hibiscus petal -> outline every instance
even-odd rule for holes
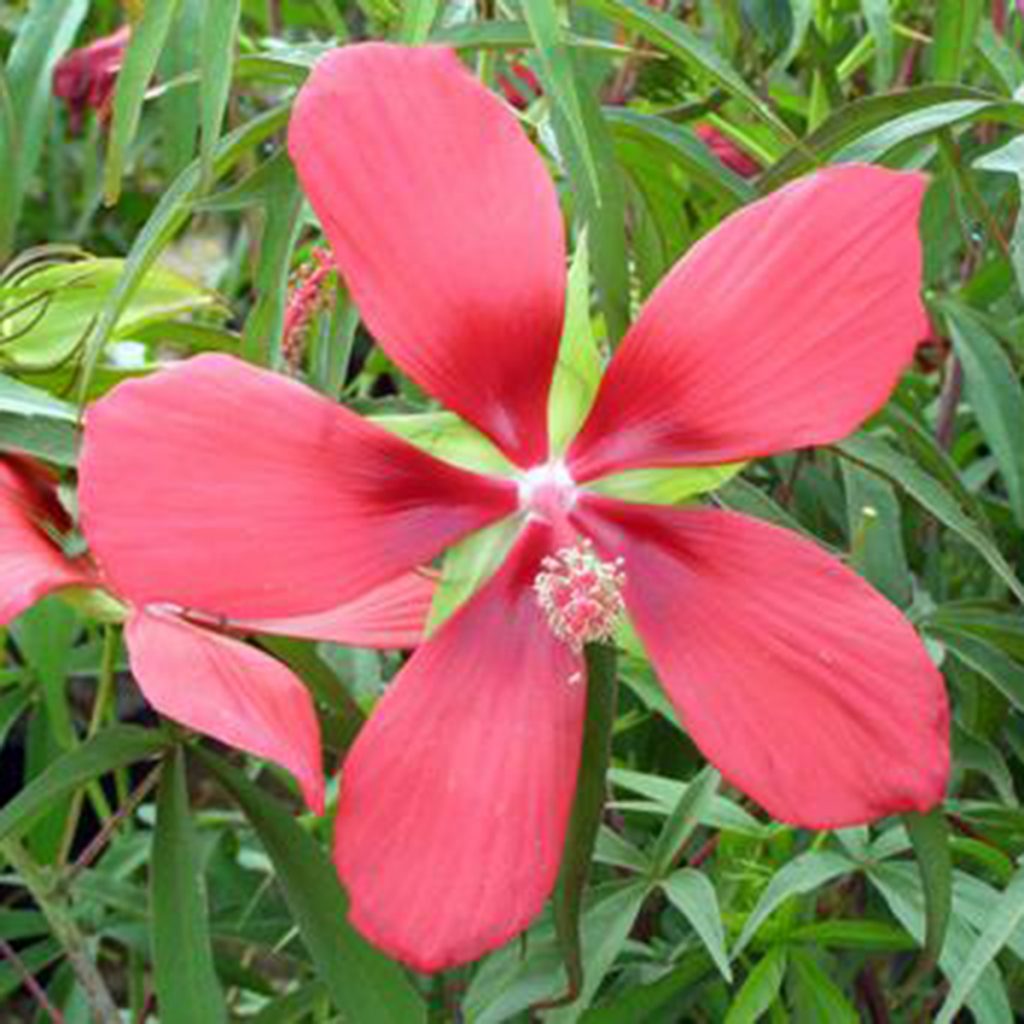
[[[739,461],[784,450],[832,442],[850,433],[884,402],[928,327],[920,295],[922,261],[917,222],[926,180],[923,176],[858,165],[832,167],[800,180],[734,214],[684,256],[652,296],[607,370],[593,410],[569,454],[576,479],[591,479],[619,469],[680,464],[706,465]]]
[[[366,323],[387,353],[420,385],[487,434],[514,460],[525,466],[543,461],[547,452],[546,399],[555,364],[564,311],[565,268],[564,231],[555,191],[541,160],[506,107],[480,84],[449,49],[371,43],[346,47],[323,58],[298,96],[289,132],[289,150],[303,186],[331,243],[335,257]]]
[[[58,505],[52,481],[25,460],[7,457],[0,460],[0,625],[5,625],[46,594],[63,587],[79,585],[86,586],[93,582],[87,569],[70,561],[44,531],[46,525],[65,526],[64,517]]]
[[[418,650],[382,699],[344,763],[336,829],[336,864],[352,898],[352,922],[374,943],[418,969],[432,971],[476,958],[522,931],[541,909],[556,880],[578,769],[585,698],[580,659],[554,637],[541,614],[531,587],[542,557],[550,551],[551,537],[546,526],[530,525],[494,578]]]
[[[231,618],[284,618],[334,608],[425,562],[463,535],[516,508],[515,486],[446,465],[293,381],[219,354],[199,357],[148,378],[126,382],[88,409],[80,467],[82,523],[91,548],[116,590],[137,604],[172,603]]]
[[[806,540],[779,528],[736,514],[706,509],[675,509],[629,505],[609,499],[585,499],[578,508],[579,522],[606,556],[625,557],[627,607],[668,694],[692,738],[723,775],[779,819],[804,827],[831,828],[865,822],[896,812],[928,809],[942,799],[949,769],[948,706],[942,679],[910,624],[860,577]]]
[[[409,648],[417,646],[422,640],[436,585],[436,580],[422,572],[408,572],[372,590],[358,598],[328,611],[294,618],[265,620],[236,620],[231,624],[245,631],[274,634],[335,642],[352,646],[382,648]]]
[[[244,643],[189,624],[173,616],[146,611],[134,611],[124,628],[132,671],[147,701],[161,714],[228,745],[277,763],[295,776],[308,806],[317,814],[323,813],[324,791],[319,726],[310,695],[300,681],[278,661]]]

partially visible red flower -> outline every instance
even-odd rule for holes
[[[557,878],[579,765],[586,696],[582,645],[610,634],[625,608],[685,729],[723,775],[783,821],[828,829],[933,806],[942,797],[949,768],[948,707],[940,675],[910,624],[860,577],[804,538],[745,516],[710,508],[639,504],[602,495],[592,485],[605,476],[636,468],[718,465],[834,441],[848,434],[884,403],[928,326],[920,296],[922,256],[917,221],[927,180],[922,175],[853,164],[825,168],[745,207],[695,244],[655,290],[608,365],[587,420],[563,456],[550,450],[547,403],[565,320],[566,234],[556,192],[540,158],[504,102],[486,91],[451,51],[366,43],[331,53],[318,65],[296,101],[288,148],[363,320],[387,355],[419,385],[490,438],[517,470],[505,477],[474,473],[437,459],[297,383],[223,355],[200,356],[175,371],[124,383],[88,410],[80,470],[83,529],[119,589],[236,616],[296,614],[344,601],[432,559],[465,535],[509,516],[519,533],[502,567],[417,650],[384,695],[344,762],[336,824],[335,860],[351,896],[351,920],[373,941],[410,964],[431,971],[478,957],[523,930],[541,909]]]
[[[84,47],[71,51],[55,65],[52,81],[53,94],[66,102],[72,130],[78,132],[87,109],[96,109],[101,118],[106,118],[130,34],[130,26],[124,26],[118,30]]]
[[[542,86],[536,75],[526,64],[517,61],[510,64],[507,71],[499,71],[496,77],[497,84],[505,100],[517,110],[525,110],[542,92]]]
[[[319,248],[313,251],[310,265],[305,266],[299,271],[289,294],[283,320],[281,350],[287,364],[295,370],[301,365],[305,336],[310,321],[316,311],[321,308],[325,300],[323,288],[326,279],[335,269],[332,255],[327,249]]]
[[[296,777],[309,808],[322,814],[324,789],[318,720],[307,689],[282,663],[240,640],[241,633],[283,634],[374,647],[414,646],[421,638],[432,595],[432,583],[416,573],[407,573],[357,599],[326,613],[283,620],[224,620],[168,603],[136,603],[112,588],[90,557],[67,558],[56,540],[72,526],[57,498],[55,479],[40,465],[19,457],[1,456],[0,469],[0,625],[4,625],[48,593],[72,587],[104,592],[112,609],[124,605],[126,641],[133,673],[148,702],[160,713],[220,741],[282,765]]]
[[[702,122],[694,125],[694,132],[701,139],[716,158],[728,168],[743,177],[753,177],[760,173],[762,168],[759,163],[722,132],[711,124]]]

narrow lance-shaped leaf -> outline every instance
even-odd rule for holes
[[[1024,395],[1014,367],[1000,345],[981,319],[959,304],[948,302],[942,307],[946,314],[955,350],[963,368],[967,392],[971,405],[998,465],[1007,489],[1011,511],[1018,526],[1024,527],[1024,446],[1021,442],[1021,431],[1024,424]]]
[[[155,755],[167,746],[167,737],[160,731],[129,725],[117,725],[105,729],[58,759],[0,809],[0,840],[23,833],[38,815],[46,810],[56,801],[103,774]]]
[[[226,1020],[225,1002],[214,967],[203,875],[199,864],[194,826],[186,786],[184,755],[179,747],[164,764],[157,799],[157,816],[153,842],[151,877],[152,936],[156,988],[162,1024],[217,1024]]]
[[[241,9],[241,0],[220,0],[206,5],[200,51],[200,140],[201,190],[206,191],[213,181],[213,158],[229,96],[234,63],[234,50]]]
[[[925,900],[925,939],[922,959],[917,969],[923,975],[937,962],[944,943],[952,906],[952,858],[949,846],[949,830],[941,810],[936,809],[924,815],[913,813],[904,815],[903,819],[917,857]]]
[[[1024,866],[1017,871],[998,903],[988,924],[957,973],[952,976],[949,992],[936,1020],[936,1024],[951,1024],[967,998],[987,967],[1012,938],[1024,922]]]
[[[121,183],[130,147],[136,136],[145,94],[168,36],[177,8],[178,0],[148,0],[138,23],[133,30],[118,77],[112,112],[111,127],[104,180],[104,195],[108,205],[115,203],[120,195]]]

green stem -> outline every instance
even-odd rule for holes
[[[55,876],[34,861],[18,840],[7,839],[0,842],[0,853],[10,864],[31,895],[49,924],[55,938],[62,947],[97,1024],[121,1024],[119,1012],[107,986],[89,952],[87,941],[74,919],[68,901]]]
[[[606,776],[610,760],[612,732],[615,720],[617,690],[616,651],[613,646],[596,644],[586,647],[587,704],[582,753],[574,804],[568,830],[560,876],[554,896],[556,929],[566,970],[567,989],[559,998],[537,1005],[534,1009],[549,1008],[569,1004],[577,998],[583,986],[580,916],[584,890],[602,817],[606,793]]]

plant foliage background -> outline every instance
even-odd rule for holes
[[[434,1021],[630,1024],[971,1020],[1000,1024],[1024,1015],[1024,820],[1018,794],[1024,779],[1024,231],[1019,204],[1024,171],[1024,17],[1006,0],[668,0],[215,0],[6,0],[0,21],[0,448],[36,454],[73,482],[79,408],[120,380],[197,351],[222,350],[282,371],[366,412],[414,412],[429,406],[374,347],[333,274],[302,333],[282,334],[289,301],[321,242],[281,142],[295,91],[328,45],[369,37],[448,43],[517,105],[557,179],[579,253],[573,288],[599,339],[615,334],[674,260],[731,210],[817,165],[854,159],[928,171],[933,180],[922,222],[932,336],[890,403],[861,433],[834,447],[751,463],[712,500],[800,530],[846,559],[911,617],[941,664],[953,700],[955,773],[942,813],[833,833],[806,833],[771,821],[720,782],[683,735],[643,659],[624,653],[609,776],[583,780],[608,794],[596,848],[567,852],[591,866],[581,901],[581,991],[559,1007],[574,951],[559,945],[550,913],[523,938],[473,966],[430,978],[413,976],[368,948],[344,922],[345,899],[328,860],[330,822],[304,816],[288,777],[157,721],[134,689],[117,629],[93,607],[50,597],[6,630],[0,674],[0,1021],[327,1022],[394,1024]],[[401,658],[323,644],[266,640],[316,695],[332,770]],[[108,113],[73,117],[50,93],[55,61],[129,20],[135,27]],[[705,143],[710,125],[758,164],[752,177],[725,166]]]

